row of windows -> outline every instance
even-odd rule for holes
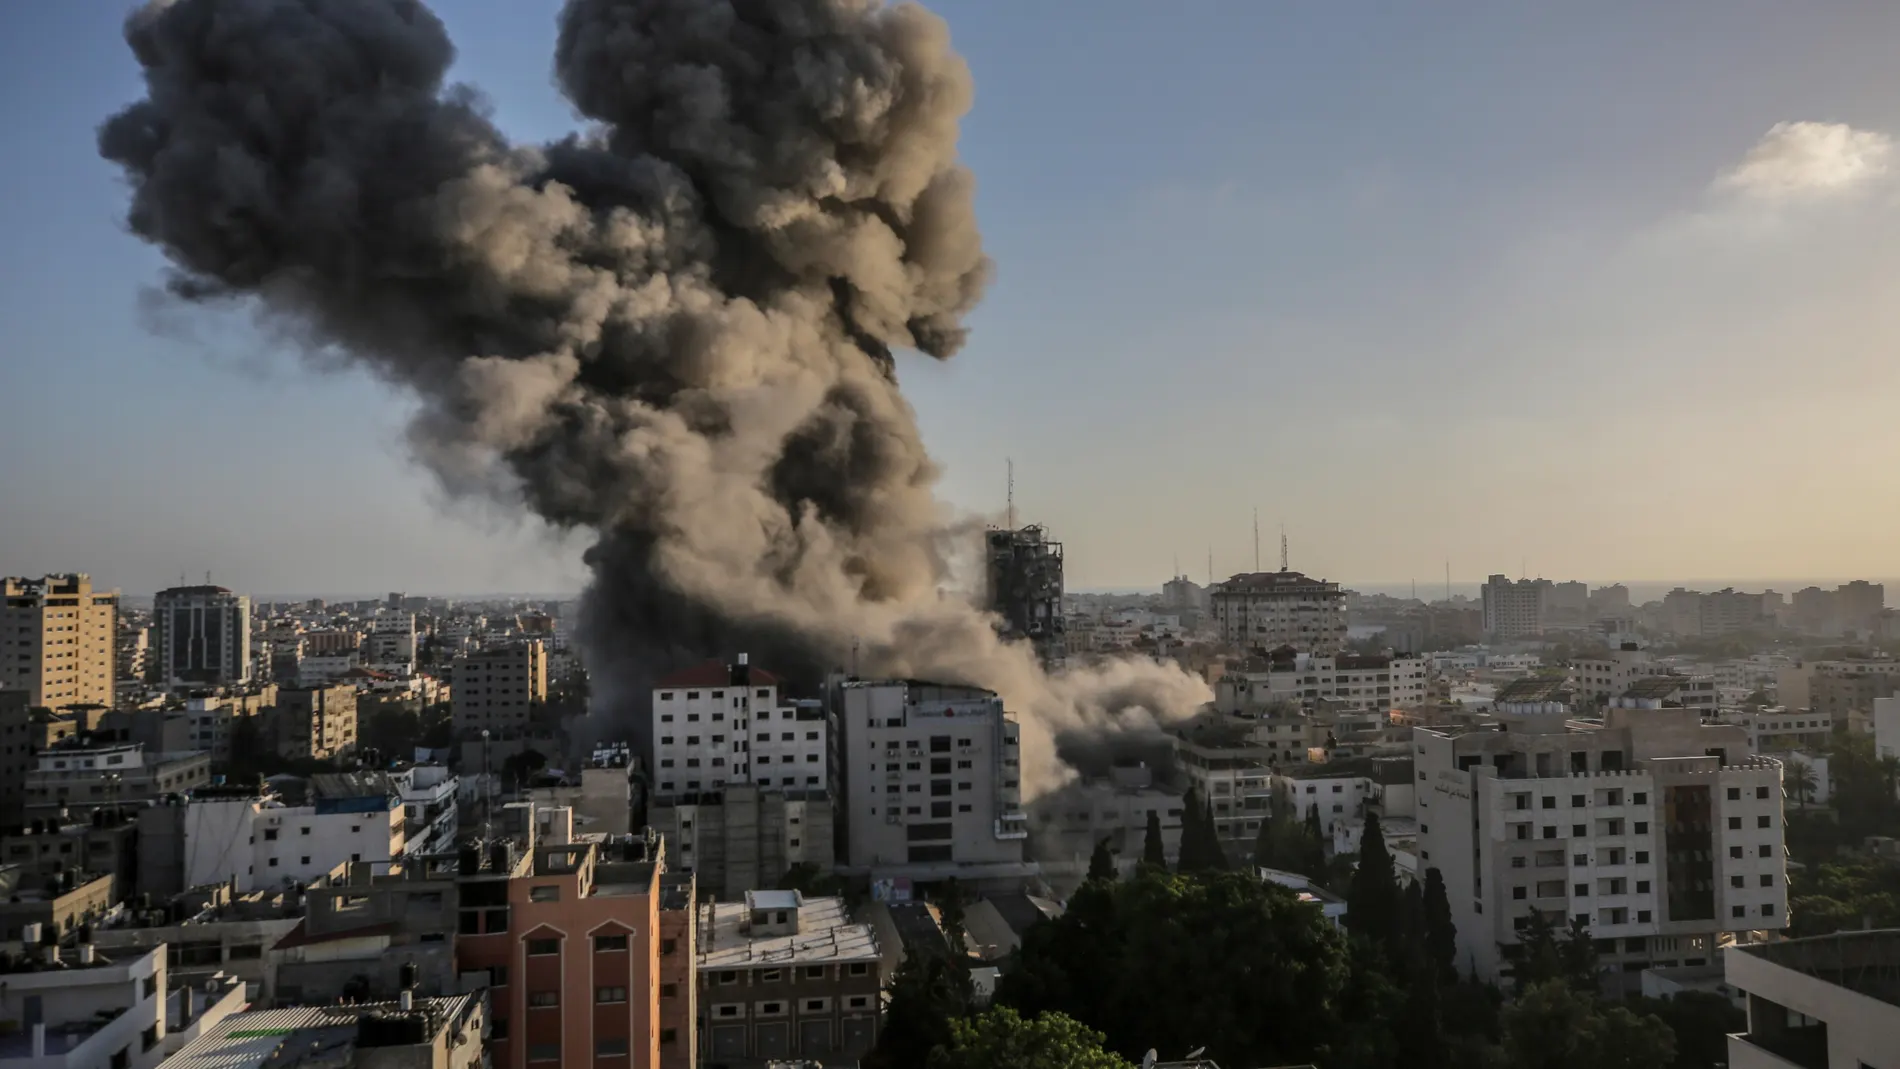
[[[760,732],[753,740],[759,743],[769,743],[773,741],[769,732]],[[779,742],[796,742],[795,732],[785,732],[780,735]],[[692,746],[700,745],[702,739],[698,736],[685,736],[685,745]],[[726,740],[724,735],[713,735],[709,737],[710,743],[717,745],[724,744]],[[819,741],[819,731],[806,731],[805,741]],[[659,741],[663,745],[675,745],[675,736],[662,736]]]
[[[594,937],[594,949],[597,953],[622,952],[629,950],[629,936],[623,935],[602,935]],[[561,951],[561,940],[557,938],[537,938],[526,940],[526,951],[529,956],[558,955]],[[557,892],[556,899],[533,899],[539,901],[558,900],[558,884],[551,887],[536,887],[531,892],[531,898],[534,893],[550,889]]]
[[[754,697],[762,699],[771,698],[771,688],[759,688],[754,691]],[[662,691],[659,695],[660,700],[665,701],[675,700],[675,692],[669,691]],[[709,692],[709,697],[715,699],[722,699],[727,696],[724,690],[713,690]],[[685,691],[685,700],[698,700],[702,693],[698,691]]]
[[[671,793],[677,789],[677,783],[673,781],[663,781],[658,788],[663,793]],[[697,791],[701,789],[701,782],[696,780],[685,781],[685,791]],[[797,777],[785,776],[780,779],[780,786],[789,787],[797,785]],[[755,777],[752,782],[761,787],[770,787],[772,783],[769,777]],[[807,776],[804,784],[808,786],[818,786],[819,776]]]

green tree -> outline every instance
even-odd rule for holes
[[[1161,824],[1158,810],[1150,809],[1147,815],[1142,863],[1157,870],[1165,870],[1167,866]]]
[[[1112,881],[1117,878],[1116,864],[1107,837],[1097,842],[1091,857],[1087,876],[1087,880],[1103,880]]]
[[[1085,883],[1061,918],[1033,926],[998,988],[997,1001],[1027,1015],[1055,1010],[1105,1032],[1108,1048],[1132,1059],[1148,1048],[1182,1052],[1205,1045],[1210,1058],[1223,1065],[1272,1065],[1310,1061],[1339,1039],[1341,1005],[1352,973],[1344,941],[1317,909],[1288,890],[1239,873],[1168,874],[1149,871],[1126,883]]]
[[[1211,800],[1205,800],[1203,804],[1202,826],[1208,868],[1214,871],[1227,871],[1230,867],[1220,837]]]
[[[1064,1014],[1048,1012],[1026,1020],[1010,1007],[998,1006],[968,1020],[952,1020],[949,1042],[930,1051],[927,1069],[1131,1069],[1129,1062],[1102,1048],[1103,1036]]]
[[[968,1015],[972,1002],[966,973],[939,955],[916,955],[907,952],[904,962],[894,974],[884,1020],[875,1046],[862,1062],[866,1069],[913,1069],[926,1064],[932,1050],[952,1043],[954,1022]]]
[[[1657,1017],[1668,1026],[1675,1038],[1676,1051],[1673,1069],[1716,1069],[1729,1063],[1727,1035],[1747,1031],[1747,1014],[1723,996],[1712,992],[1684,992],[1670,998],[1652,999],[1636,996],[1625,1003],[1633,1013]]]
[[[1600,990],[1600,980],[1598,972],[1598,956],[1595,943],[1586,925],[1574,917],[1558,949],[1563,978],[1581,991],[1594,993]]]
[[[1328,868],[1325,837],[1319,814],[1318,803],[1313,803],[1308,809],[1305,819],[1306,865],[1300,869],[1302,873],[1315,880],[1324,880],[1328,874]]]
[[[1439,868],[1433,867],[1427,870],[1423,901],[1426,953],[1442,984],[1456,980],[1456,933],[1444,880]]]
[[[943,899],[939,907],[942,926],[952,953],[960,960],[968,955],[967,932],[965,922],[965,896],[958,880],[953,877],[947,881]]]
[[[1546,981],[1530,988],[1503,1012],[1504,1050],[1512,1069],[1670,1069],[1675,1057],[1675,1037],[1666,1024],[1652,1016],[1640,1016],[1621,1006],[1610,1007],[1560,981]]]
[[[1183,798],[1183,814],[1176,868],[1181,873],[1202,872],[1212,867],[1210,837],[1203,822],[1203,800],[1197,787],[1191,787]]]
[[[1802,761],[1791,761],[1786,766],[1785,781],[1787,788],[1799,804],[1806,804],[1818,786],[1817,776],[1811,765]]]
[[[1347,897],[1346,924],[1356,934],[1365,935],[1383,948],[1395,946],[1401,931],[1401,903],[1393,864],[1377,811],[1369,809],[1364,825],[1358,864],[1353,874]]]

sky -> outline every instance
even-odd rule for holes
[[[1251,568],[1258,509],[1263,564],[1274,564],[1284,523],[1295,568],[1362,586],[1522,572],[1591,580],[1899,576],[1900,368],[1900,74],[1891,62],[1900,4],[1741,0],[1587,3],[1288,4],[1241,0],[938,0],[978,85],[962,141],[997,278],[955,360],[902,359],[899,372],[956,507],[1000,514],[1012,459],[1017,514],[1063,540],[1071,588],[1154,586],[1178,567],[1196,578]],[[123,231],[124,188],[93,148],[96,124],[140,93],[116,0],[0,5],[0,541],[0,574],[80,570],[134,594],[202,576],[251,593],[574,591],[584,579],[581,546],[497,504],[446,499],[403,450],[409,400],[362,375],[311,370],[238,311],[218,316],[153,299],[162,259]],[[553,139],[576,121],[550,80],[555,0],[436,0],[460,51],[455,75],[486,93],[501,127],[519,140]]]

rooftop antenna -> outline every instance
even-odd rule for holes
[[[1289,571],[1289,551],[1288,540],[1284,524],[1281,524],[1281,550],[1280,569],[1283,573]]]
[[[1258,509],[1254,509],[1253,526],[1254,565],[1256,574],[1260,571],[1259,527],[1258,522]]]
[[[1006,527],[1013,531],[1016,527],[1016,516],[1014,506],[1014,499],[1013,458],[1006,458],[1007,479],[1006,510]]]

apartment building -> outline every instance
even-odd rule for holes
[[[184,708],[187,724],[187,735],[189,747],[209,751],[214,762],[228,761],[231,755],[230,744],[238,720],[261,715],[276,706],[279,689],[275,684],[266,684],[243,692],[197,694],[186,698]]]
[[[186,805],[183,826],[186,887],[231,882],[240,892],[287,887],[320,879],[342,864],[354,862],[385,866],[404,855],[407,832],[401,800],[388,778],[380,773],[348,773],[317,776],[307,805],[288,805],[272,791],[249,787],[216,787],[197,790]]]
[[[1028,821],[1021,804],[1020,729],[995,693],[977,688],[908,680],[851,680],[832,682],[832,768],[837,780],[840,865],[854,874],[918,879],[1017,880],[1031,871],[1023,858]]]
[[[168,988],[165,948],[135,948],[106,954],[89,944],[40,951],[0,964],[0,1017],[21,1023],[21,1031],[8,1037],[0,1052],[0,1064],[34,1068],[56,1066],[154,1069],[203,1027],[213,1026],[244,1007],[243,986],[226,983],[208,991]]]
[[[1249,727],[1231,720],[1208,718],[1176,728],[1171,740],[1177,764],[1192,788],[1211,805],[1217,834],[1231,859],[1237,850],[1250,850],[1262,822],[1267,819],[1273,787],[1272,778],[1276,766],[1305,759],[1303,749],[1294,754],[1278,750],[1251,737]]]
[[[822,794],[828,790],[828,723],[821,702],[794,702],[783,697],[779,678],[767,671],[750,665],[743,652],[732,665],[711,661],[664,677],[652,693],[653,789],[656,798],[669,799],[743,785]]]
[[[1793,751],[1815,751],[1830,741],[1834,729],[1832,719],[1809,709],[1792,709],[1773,707],[1726,710],[1719,714],[1723,722],[1739,725],[1746,731],[1751,750],[1756,753],[1783,753]]]
[[[487,729],[497,733],[522,731],[528,727],[533,712],[547,700],[547,661],[544,643],[537,638],[475,652],[454,661],[452,671],[452,722],[457,733],[472,734]]]
[[[1571,720],[1564,713],[1501,714],[1499,730],[1446,731],[1414,728],[1420,866],[1442,871],[1458,932],[1459,956],[1490,981],[1508,973],[1521,948],[1519,934],[1535,909],[1558,927],[1581,921],[1597,940],[1607,985],[1630,987],[1644,967],[1711,964],[1719,945],[1786,927],[1788,914],[1780,762],[1751,754],[1744,728],[1702,722],[1694,709],[1611,707],[1600,721]]]
[[[1040,859],[1044,876],[1084,877],[1097,845],[1105,843],[1121,869],[1130,872],[1143,855],[1150,814],[1158,821],[1165,857],[1177,858],[1184,808],[1182,794],[1156,788],[1150,770],[1142,766],[1114,767],[1106,780],[1073,783],[1042,795],[1029,805],[1032,852]]]
[[[1503,574],[1489,575],[1481,591],[1484,631],[1492,640],[1503,641],[1532,637],[1542,634],[1546,612],[1546,601],[1551,583],[1547,580],[1510,580]]]
[[[365,1069],[479,1069],[485,1065],[483,1040],[488,1004],[481,992],[425,999],[409,994],[391,1002],[281,1008],[235,1013],[204,1025],[203,1031],[164,1064],[171,1069],[244,1069],[267,1066],[350,1066]]]
[[[828,873],[836,862],[835,838],[836,812],[829,794],[732,784],[718,791],[656,799],[648,809],[648,824],[665,838],[679,868],[691,872],[708,894],[734,901],[753,888],[778,882],[796,865]]]
[[[1895,962],[1900,960],[1900,930],[1849,931],[1779,942],[1731,946],[1723,954],[1723,973],[1726,983],[1743,994],[1748,1014],[1746,1031],[1727,1036],[1730,1069],[1900,1069],[1900,1008],[1892,978]]]
[[[875,1045],[880,1011],[881,953],[873,926],[850,922],[842,898],[806,898],[798,891],[751,891],[739,902],[708,902],[699,907],[698,990],[700,1021],[707,1058],[718,1065],[786,1061],[852,1065]]]
[[[279,688],[275,710],[269,717],[276,752],[284,758],[325,760],[354,751],[358,738],[358,694],[356,688],[347,684]]]
[[[209,783],[210,756],[203,751],[153,752],[138,743],[91,744],[76,736],[34,754],[34,765],[24,778],[25,817],[52,818],[64,811],[69,817],[84,818],[101,807],[137,808],[168,795],[189,791]]]
[[[1312,708],[1324,700],[1348,711],[1376,713],[1425,703],[1428,672],[1426,658],[1416,655],[1310,654],[1283,648],[1229,669],[1216,684],[1216,708],[1229,713],[1258,712],[1279,707]]]
[[[159,682],[174,685],[244,684],[252,678],[250,599],[218,585],[195,585],[165,589],[154,595],[153,611],[156,633],[156,661]]]
[[[664,1052],[691,1041],[674,1028],[662,1030],[662,1001],[681,998],[679,990],[662,991],[662,959],[681,952],[677,944],[663,948],[661,936],[662,865],[658,861],[616,862],[602,857],[600,841],[537,844],[531,837],[520,855],[508,843],[491,846],[488,867],[471,872],[465,864],[459,883],[459,924],[454,949],[459,974],[485,973],[491,1004],[490,1056],[496,1069],[524,1069],[535,1064],[659,1066]]]
[[[1235,646],[1270,650],[1282,647],[1332,654],[1344,646],[1347,630],[1343,591],[1338,584],[1308,577],[1299,572],[1284,570],[1276,572],[1241,573],[1209,588],[1211,615],[1222,642]]]
[[[369,622],[369,630],[364,643],[365,657],[370,664],[412,665],[417,658],[418,648],[416,619],[414,613],[385,607],[377,611]]]
[[[28,705],[52,708],[86,705],[113,706],[115,697],[118,591],[95,591],[88,574],[51,574],[37,579],[9,577],[0,580],[0,688],[26,691]]]
[[[23,690],[0,689],[0,827],[17,827],[26,821],[26,776],[35,766],[37,753],[89,727],[94,710],[56,713],[29,705],[30,692]]]
[[[1687,637],[1716,637],[1773,627],[1774,616],[1763,594],[1739,592],[1729,588],[1713,592],[1701,592],[1675,588],[1665,595],[1662,605],[1665,625],[1672,634]]]
[[[1650,654],[1633,643],[1628,643],[1601,658],[1579,658],[1573,661],[1571,680],[1575,695],[1580,702],[1594,706],[1605,705],[1628,690],[1637,680],[1671,673],[1669,667],[1654,661]]]

